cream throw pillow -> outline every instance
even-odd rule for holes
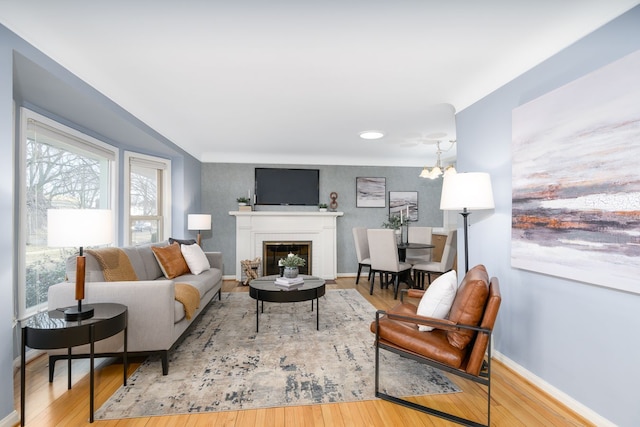
[[[456,295],[457,289],[457,275],[455,269],[440,276],[433,282],[429,286],[421,299],[416,313],[421,316],[436,318],[441,319],[445,319],[448,315]],[[432,326],[418,325],[420,331],[430,331],[434,329]]]
[[[208,260],[205,254],[202,250],[200,246],[196,244],[189,245],[181,244],[181,250],[182,254],[192,274],[197,275],[205,271],[210,269],[210,265]]]

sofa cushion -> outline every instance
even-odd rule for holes
[[[199,245],[187,245],[181,244],[181,250],[182,254],[188,266],[191,273],[197,275],[211,268],[208,260],[205,254],[202,250]]]
[[[135,281],[139,279],[125,251],[120,248],[112,247],[105,247],[107,248],[89,249],[85,252],[89,253],[95,257],[102,269],[106,281]]]
[[[481,320],[487,300],[489,289],[489,280],[487,272],[483,265],[478,265],[468,271],[459,287],[449,315],[449,320],[455,323],[474,326],[478,326]],[[475,331],[469,330],[460,330],[456,331],[447,331],[447,338],[450,344],[456,348],[463,349],[467,346],[475,335]]]
[[[176,242],[181,245],[192,245],[196,244],[196,240],[192,239],[179,239],[171,238],[171,236],[168,240],[169,244],[172,244]]]
[[[171,279],[190,272],[189,268],[181,252],[179,244],[175,243],[170,245],[162,247],[153,247],[151,248],[166,278]]]
[[[440,276],[432,283],[428,287],[421,299],[417,309],[417,314],[422,316],[441,319],[445,319],[449,313],[457,291],[457,275],[454,269]],[[434,330],[432,326],[419,325],[419,330],[423,332]]]

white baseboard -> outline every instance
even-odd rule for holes
[[[493,359],[500,362],[552,397],[565,406],[596,425],[602,427],[616,427],[616,425],[565,393],[553,386],[497,351],[493,351]]]
[[[12,427],[19,423],[20,422],[20,418],[18,412],[14,410],[2,420],[0,420],[0,427]]]

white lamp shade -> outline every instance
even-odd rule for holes
[[[461,210],[465,209],[472,210],[493,209],[495,206],[492,191],[490,176],[488,173],[459,173],[455,174],[445,174],[442,190],[440,210]]]
[[[47,228],[48,232],[47,241],[47,245],[51,247],[75,247],[105,245],[113,242],[113,224],[112,211],[103,209],[49,209],[47,212]]]
[[[211,230],[211,214],[188,214],[188,230]]]

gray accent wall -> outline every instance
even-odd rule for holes
[[[330,165],[304,166],[282,165],[204,163],[202,167],[202,197],[201,204],[203,213],[212,213],[212,231],[203,234],[203,245],[206,250],[222,251],[226,276],[235,274],[235,218],[228,213],[237,210],[237,197],[246,196],[249,190],[253,198],[255,167],[298,167],[320,170],[320,202],[330,204],[329,194],[334,191],[338,193],[338,206],[337,210],[345,214],[337,219],[337,239],[338,275],[354,274],[357,270],[357,262],[352,231],[353,227],[379,228],[388,215],[388,191],[418,191],[419,220],[411,225],[443,227],[443,215],[439,208],[442,178],[434,180],[419,178],[420,168],[394,167],[334,166]],[[386,208],[356,208],[356,177],[385,177],[387,195]],[[255,210],[276,210],[316,211],[318,207],[298,206],[258,206]]]
[[[640,340],[640,295],[514,268],[510,264],[511,192],[511,114],[513,109],[640,49],[640,5],[457,114],[458,156],[459,170],[487,172],[491,174],[496,207],[494,212],[475,212],[470,216],[471,226],[469,230],[470,264],[481,262],[487,266],[489,273],[500,278],[503,301],[497,321],[495,343],[497,350],[509,359],[544,382],[605,419],[619,426],[640,426],[638,399]],[[576,159],[580,157],[580,145],[575,146]],[[640,144],[639,140],[628,144]],[[607,422],[595,422],[603,426]]]

